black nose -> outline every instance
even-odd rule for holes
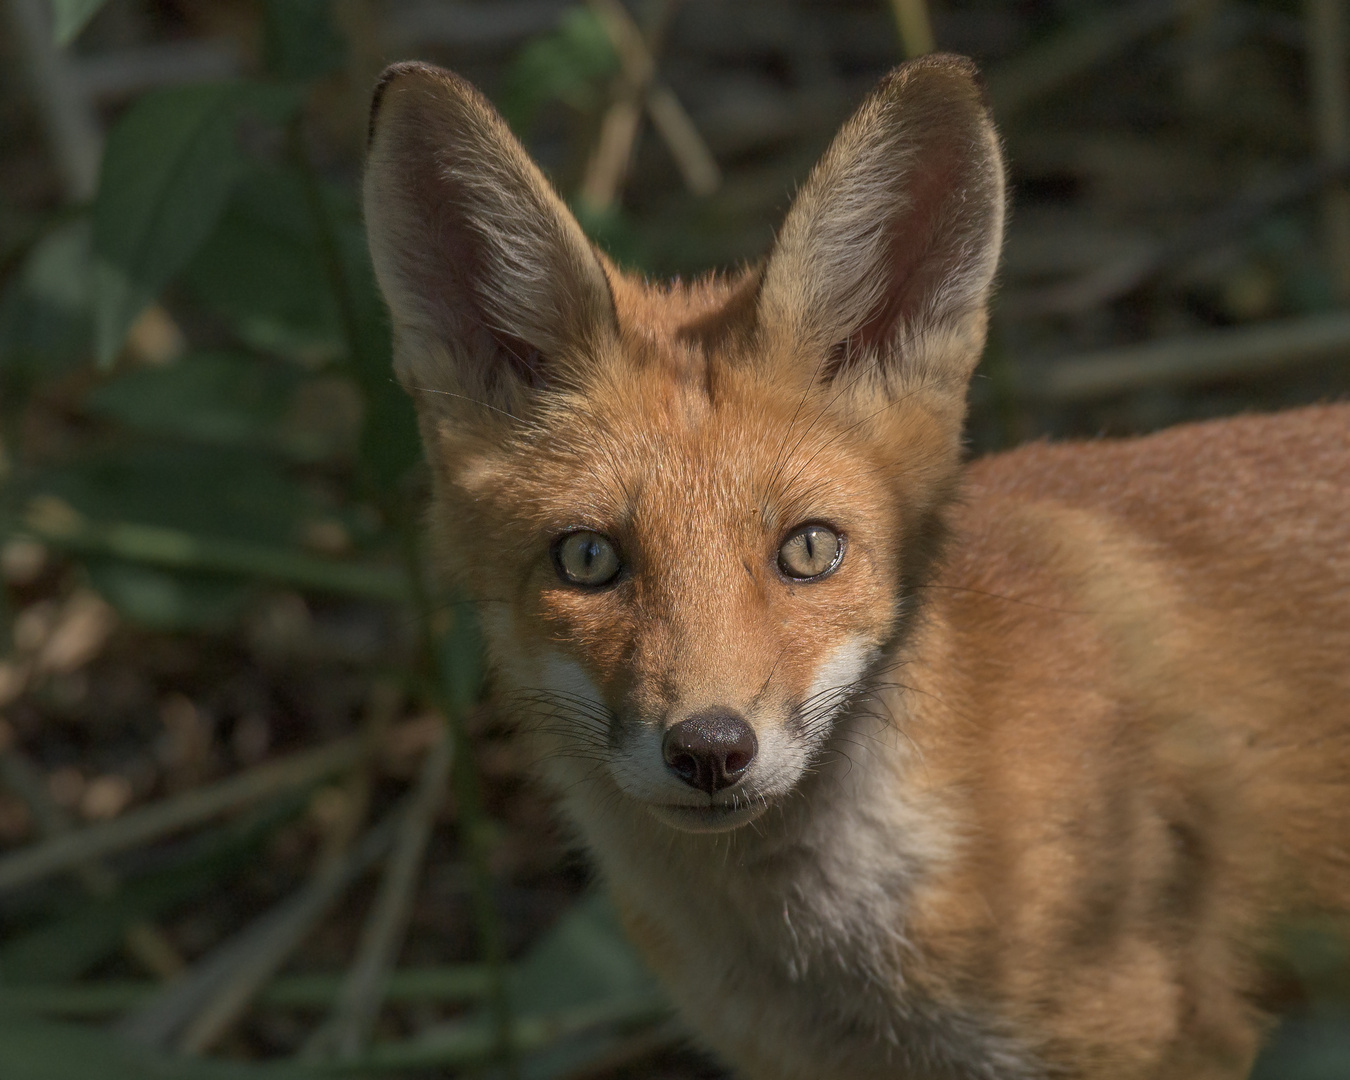
[[[711,795],[734,784],[745,774],[757,752],[757,739],[752,728],[739,714],[727,710],[715,709],[695,715],[668,728],[663,740],[663,754],[668,767],[686,783]]]

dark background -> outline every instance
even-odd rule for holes
[[[973,0],[695,0],[431,2],[356,0],[6,0],[0,7],[0,955],[0,1075],[13,1079],[503,1074],[582,1078],[720,1076],[689,1044],[593,897],[585,860],[558,824],[486,700],[472,612],[433,585],[418,542],[424,482],[408,403],[389,377],[387,331],[365,258],[357,197],[370,85],[385,62],[414,57],[452,66],[490,94],[601,244],[628,267],[662,277],[737,265],[763,254],[793,192],[840,123],[883,72],[931,43],[978,59],[1007,148],[1014,202],[989,346],[972,390],[972,455],[1040,437],[1127,435],[1175,423],[1343,397],[1350,385],[1350,200],[1341,185],[1350,151],[1346,18],[1341,2]],[[1275,946],[1276,993],[1292,1010],[1258,1074],[1297,1080],[1350,1076],[1342,946],[1329,927],[1293,926]]]

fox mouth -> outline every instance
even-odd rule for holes
[[[730,831],[741,827],[759,818],[768,808],[767,803],[758,801],[724,805],[711,804],[704,806],[694,806],[682,804],[648,804],[647,809],[657,820],[678,830],[693,833],[717,833]]]

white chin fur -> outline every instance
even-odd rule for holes
[[[712,806],[698,807],[664,804],[647,804],[646,808],[659,822],[681,831],[693,833],[718,833],[731,831],[753,822],[767,810],[768,804],[761,801],[733,807]]]

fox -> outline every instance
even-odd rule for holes
[[[429,542],[437,565],[478,604],[499,701],[591,856],[626,930],[698,1040],[747,1080],[1231,1079],[1248,1075],[1282,996],[1272,957],[1288,927],[1310,918],[1344,930],[1350,894],[1350,406],[1335,403],[1183,426],[1139,438],[1034,444],[967,463],[962,443],[969,383],[984,348],[1008,201],[1001,145],[973,62],[941,53],[898,66],[867,96],[797,192],[766,257],[737,273],[659,284],[626,273],[596,247],[486,98],[457,75],[419,62],[390,66],[374,92],[363,206],[374,270],[389,311],[397,376],[413,397],[430,474]]]

